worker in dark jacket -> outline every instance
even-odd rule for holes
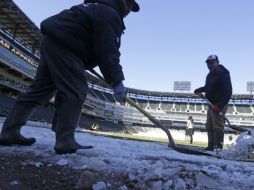
[[[32,84],[26,91],[17,98],[15,105],[4,122],[0,137],[0,145],[31,145],[36,142],[35,138],[27,138],[20,134],[21,128],[25,123],[36,106],[46,104],[57,92],[56,109],[57,114],[56,123],[56,135],[55,152],[59,154],[71,153],[75,153],[78,149],[91,148],[90,146],[83,146],[77,143],[74,137],[74,133],[80,117],[82,106],[87,94],[87,81],[84,74],[84,70],[93,68],[98,66],[106,81],[112,86],[114,93],[116,99],[120,102],[124,101],[125,93],[125,88],[123,84],[124,77],[121,65],[119,63],[120,52],[119,52],[121,36],[125,28],[123,18],[128,15],[130,11],[139,12],[139,5],[133,0],[85,0],[85,3],[73,7],[47,19],[41,23],[41,31],[44,36],[41,45],[41,58],[37,73]]]
[[[220,64],[217,55],[211,55],[206,59],[207,66],[210,72],[208,74],[206,78],[206,82],[204,87],[197,88],[193,93],[198,94],[205,92],[205,97],[216,107],[212,108],[208,108],[207,115],[207,120],[206,125],[208,132],[208,145],[207,150],[213,150],[216,148],[223,149],[224,133],[224,127],[225,123],[224,118],[219,115],[221,111],[224,115],[227,111],[228,107],[228,103],[231,97],[232,93],[232,87],[231,83],[230,74],[228,70],[224,66]]]

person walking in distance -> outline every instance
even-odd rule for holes
[[[205,97],[214,105],[214,108],[209,107],[207,113],[207,117],[206,126],[208,134],[208,146],[206,150],[212,151],[216,148],[222,149],[224,140],[224,127],[225,123],[224,118],[219,115],[220,111],[221,113],[226,114],[228,107],[228,103],[232,95],[232,87],[230,75],[229,71],[222,65],[219,62],[217,55],[210,55],[206,60],[207,65],[209,72],[206,78],[205,86],[195,89],[194,93],[197,94],[202,95],[203,91],[205,93]]]
[[[54,149],[57,154],[75,153],[78,149],[91,148],[90,146],[83,146],[76,142],[74,135],[80,116],[83,104],[86,98],[88,85],[84,73],[84,69],[88,70],[98,66],[105,79],[112,87],[117,101],[123,102],[125,98],[124,76],[120,62],[120,46],[121,36],[125,28],[123,20],[131,11],[135,12],[139,12],[139,4],[134,0],[85,0],[82,4],[71,7],[70,9],[64,10],[58,14],[48,18],[41,23],[41,31],[43,35],[41,46],[41,57],[39,66],[36,75],[32,84],[26,91],[18,97],[12,110],[8,115],[3,125],[0,136],[0,145],[10,146],[11,145],[22,145],[29,146],[35,143],[37,139],[24,137],[21,133],[21,128],[27,121],[30,115],[36,106],[46,104],[56,93],[56,111],[57,115],[55,123],[56,139]]]
[[[186,128],[187,126],[186,130],[186,134],[185,132],[186,138],[186,140],[189,136],[190,140],[190,144],[194,143],[193,142],[194,129],[193,126],[193,120],[192,116],[189,116],[188,120],[187,121]]]

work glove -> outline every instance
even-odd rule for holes
[[[216,105],[213,107],[213,111],[216,113],[220,113],[222,111],[221,108]]]
[[[125,87],[121,81],[120,83],[119,83],[113,87],[114,96],[117,101],[121,103],[123,103],[125,100],[125,95],[126,91]]]
[[[205,87],[201,87],[194,90],[195,95],[196,94],[200,94],[205,91],[204,88]]]

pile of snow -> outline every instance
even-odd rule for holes
[[[228,145],[228,148],[220,152],[219,154],[223,157],[230,159],[246,159],[251,158],[253,157],[254,149],[254,131],[251,131],[251,135],[250,135],[246,132],[240,134],[236,140],[230,145]]]
[[[120,177],[124,180],[119,180],[117,189],[127,190],[130,186],[134,189],[160,190],[175,189],[183,190],[184,189],[220,189],[223,187],[224,190],[238,189],[254,189],[254,164],[246,162],[238,162],[213,158],[213,157],[189,155],[179,153],[173,150],[168,149],[166,143],[158,143],[144,142],[116,139],[103,136],[96,136],[86,133],[76,133],[76,138],[79,143],[86,145],[93,145],[94,149],[80,150],[76,154],[56,155],[53,149],[55,141],[55,134],[47,128],[29,127],[27,126],[22,128],[22,133],[27,137],[33,136],[38,140],[33,146],[27,147],[17,147],[19,146],[6,147],[0,146],[0,153],[10,153],[23,154],[34,159],[38,159],[38,161],[27,160],[21,164],[34,165],[37,167],[49,167],[53,165],[65,166],[67,165],[73,168],[80,170],[80,176],[79,185],[86,181],[87,173],[91,171],[95,171],[110,176]],[[115,188],[114,183],[99,179],[92,184],[93,190],[111,189]]]

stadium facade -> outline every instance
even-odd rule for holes
[[[6,116],[12,106],[17,95],[24,91],[31,83],[36,73],[40,58],[39,48],[42,36],[39,29],[12,0],[1,0],[0,3],[0,92],[0,116]],[[187,119],[190,115],[194,118],[194,122],[198,125],[202,126],[206,120],[207,105],[204,100],[192,93],[159,92],[143,90],[131,88],[127,88],[127,96],[133,100],[144,109],[167,126],[172,127],[183,127]],[[87,99],[84,105],[81,121],[90,118],[102,120],[113,123],[131,125],[136,125],[149,126],[153,125],[149,120],[134,108],[127,104],[123,105],[117,104],[114,98],[112,90],[107,88],[101,81],[89,73],[84,71],[89,83],[89,87]],[[254,127],[254,116],[253,95],[243,94],[234,94],[231,99],[229,109],[226,115],[232,124],[248,127]],[[37,108],[31,117],[32,120],[48,122],[51,123],[54,107],[54,97],[48,104]]]

